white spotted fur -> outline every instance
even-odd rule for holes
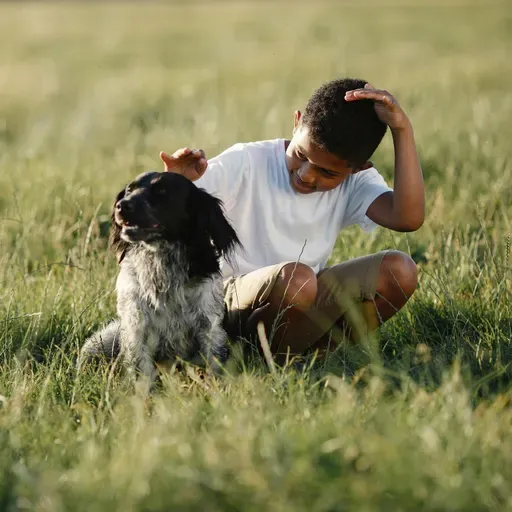
[[[179,243],[172,243],[162,240],[152,244],[140,243],[130,249],[122,261],[116,284],[118,318],[88,339],[82,350],[81,360],[100,355],[111,356],[116,352],[115,345],[119,346],[119,353],[131,374],[137,370],[153,382],[156,374],[155,361],[181,359],[198,363],[205,359],[215,372],[226,358],[226,334],[222,326],[224,307],[221,273],[204,279],[188,280],[188,264]]]

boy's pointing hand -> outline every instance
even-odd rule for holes
[[[208,165],[204,151],[199,149],[181,148],[176,151],[171,155],[164,152],[160,152],[160,158],[164,164],[166,172],[171,172],[183,175],[191,181],[195,181],[201,177],[206,170]]]

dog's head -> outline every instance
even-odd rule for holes
[[[141,243],[152,244],[164,240],[170,242],[180,242],[197,253],[205,252],[212,254],[217,258],[221,256],[229,259],[230,254],[240,243],[236,233],[224,215],[222,202],[180,175],[168,172],[148,172],[139,176],[125,187],[117,196],[112,210],[112,229],[110,242],[119,263],[130,246]]]

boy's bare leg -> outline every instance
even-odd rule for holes
[[[267,335],[271,342],[271,349],[278,362],[284,362],[287,352],[292,356],[301,354],[310,348],[325,351],[330,343],[326,335],[333,327],[343,329],[342,310],[340,304],[335,302],[328,306],[320,308],[313,307],[318,291],[318,283],[315,275],[311,268],[301,264],[291,264],[284,267],[265,305],[253,312],[247,323],[247,334],[254,335],[259,322],[263,322]],[[413,261],[405,254],[393,251],[386,254],[382,260],[376,287],[376,296],[374,300],[361,302],[359,311],[364,321],[366,330],[371,332],[402,308],[413,293],[417,285],[417,269]]]
[[[417,268],[412,259],[400,252],[390,252],[383,259],[378,278],[375,298],[371,300],[364,300],[359,305],[359,312],[364,320],[367,332],[372,332],[402,309],[414,292],[417,286]],[[335,350],[337,345],[328,334],[318,339],[310,348],[314,350],[318,350],[321,355]],[[354,342],[358,335],[343,316],[336,320],[333,331],[343,332],[345,336]]]
[[[314,321],[309,318],[308,313],[316,298],[317,290],[317,280],[314,271],[309,267],[300,263],[292,263],[284,266],[265,304],[252,312],[247,322],[245,336],[253,338],[256,336],[258,323],[263,322],[272,353],[276,355],[280,354],[285,356],[288,348],[292,356],[298,354],[296,346],[300,347],[306,345],[310,339],[319,339],[323,332]]]

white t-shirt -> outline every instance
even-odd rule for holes
[[[227,215],[237,232],[244,249],[236,253],[233,267],[222,261],[222,270],[224,278],[247,273],[262,267],[288,261],[299,261],[308,265],[317,272],[324,267],[331,253],[340,230],[352,224],[359,224],[367,233],[377,226],[366,215],[367,209],[378,196],[391,190],[377,170],[373,168],[351,175],[339,186],[331,191],[301,194],[292,189],[285,159],[285,139],[278,139],[258,142],[236,144],[210,160],[206,172],[195,184],[223,201]]]

